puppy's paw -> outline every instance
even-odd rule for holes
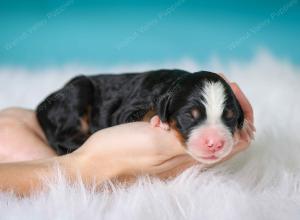
[[[160,121],[161,123],[160,118],[156,115],[154,116],[150,119],[150,123],[152,127],[160,127]]]
[[[170,128],[168,124],[169,123],[165,123],[160,120],[159,116],[156,115],[152,117],[150,121],[151,126],[154,127],[159,127],[164,130],[170,130]]]

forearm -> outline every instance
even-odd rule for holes
[[[54,175],[53,165],[57,163],[57,157],[49,159],[32,161],[12,163],[6,163],[0,164],[0,191],[12,191],[18,195],[25,195],[30,194],[30,192],[42,189],[42,177],[50,177]]]
[[[81,175],[83,180],[86,185],[92,184],[94,181],[93,175],[89,175],[89,173],[83,165],[84,161],[81,161],[81,158],[77,158],[77,154],[75,157],[71,154],[65,156],[55,157],[47,159],[41,160],[30,161],[13,163],[6,163],[0,164],[0,191],[12,191],[16,194],[20,196],[24,196],[29,195],[34,192],[39,191],[46,189],[44,183],[44,178],[51,179],[55,178],[57,166],[61,170],[68,180],[72,182],[77,180],[78,174]],[[99,174],[95,177],[98,184],[106,180],[114,177],[119,174],[108,169],[108,167],[102,166],[100,165],[106,161],[104,159],[97,168]]]

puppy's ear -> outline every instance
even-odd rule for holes
[[[157,113],[159,117],[162,122],[167,122],[169,118],[168,117],[168,110],[171,98],[169,94],[168,93],[164,95],[159,98],[157,105]]]

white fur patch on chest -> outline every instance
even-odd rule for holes
[[[221,118],[224,108],[224,106],[226,99],[225,91],[224,87],[221,82],[211,82],[207,81],[204,86],[203,89],[203,95],[204,99],[202,102],[206,109],[207,121],[207,123],[211,124],[219,122]]]

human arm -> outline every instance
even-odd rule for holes
[[[46,187],[44,180],[49,178],[49,180],[54,179],[57,174],[55,167],[59,167],[68,180],[72,181],[70,182],[76,181],[77,175],[77,171],[80,171],[79,166],[75,165],[77,163],[71,155],[65,155],[67,156],[54,157],[47,159],[20,162],[4,163],[0,164],[0,191],[8,192],[12,192],[19,196],[23,197],[42,190]],[[97,172],[101,173],[101,180],[98,176],[98,182],[104,181],[115,177],[119,174],[117,170],[113,170],[110,166],[109,171],[104,163],[105,159],[104,158],[102,162],[98,162],[98,167]]]
[[[0,164],[0,191],[13,191],[17,194],[23,196],[39,190],[44,187],[42,176],[50,179],[55,177],[56,173],[54,168],[58,165],[69,180],[75,181],[79,173],[86,185],[95,183],[100,184],[105,180],[123,177],[135,178],[138,174],[148,174],[163,177],[167,177],[173,172],[177,171],[178,166],[182,167],[193,161],[186,155],[181,145],[172,132],[167,132],[157,128],[152,128],[149,123],[143,122],[137,122],[112,127],[97,132],[90,137],[79,150],[67,155],[58,157],[54,157],[47,159],[14,163],[4,163]]]

